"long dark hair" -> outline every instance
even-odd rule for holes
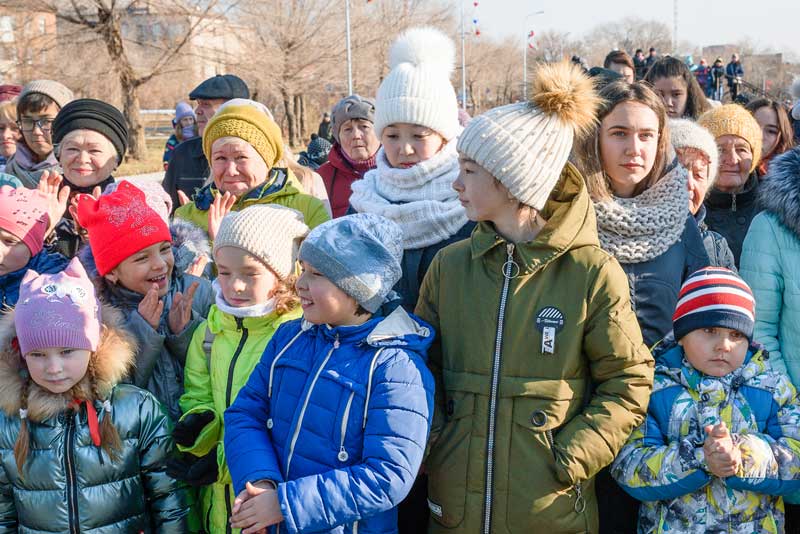
[[[777,144],[771,152],[771,153],[764,156],[759,164],[759,169],[762,175],[766,173],[769,161],[774,157],[794,148],[794,131],[787,112],[783,105],[769,98],[760,98],[752,101],[747,104],[746,109],[754,116],[757,111],[763,107],[771,107],[776,113],[779,132],[779,139]]]
[[[695,77],[685,64],[677,58],[671,57],[663,57],[654,63],[645,75],[644,80],[653,86],[656,80],[663,78],[681,78],[685,82],[687,89],[687,102],[683,117],[695,120],[703,113],[708,110],[710,106],[706,98]]]

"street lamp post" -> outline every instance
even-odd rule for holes
[[[525,18],[525,37],[523,43],[523,96],[526,101],[527,99],[527,93],[528,89],[527,78],[527,57],[528,53],[530,32],[527,28],[528,19],[535,16],[541,15],[545,13],[542,9],[540,11],[529,13]]]
[[[464,0],[459,0],[460,4],[461,26],[461,91],[462,109],[467,110],[466,99],[466,73],[465,50],[465,46],[466,36],[465,38]]]
[[[346,34],[346,53],[347,69],[348,91],[348,95],[353,95],[352,65],[351,46],[350,23],[350,0],[345,0],[345,12]]]

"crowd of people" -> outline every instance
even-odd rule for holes
[[[0,89],[0,295],[5,309],[0,318],[0,532],[335,533],[554,532],[657,533],[800,532],[800,291],[800,148],[795,148],[794,111],[770,99],[721,104],[712,68],[667,57],[612,51],[602,66],[586,70],[568,61],[534,66],[530,98],[466,118],[453,90],[454,44],[439,30],[415,27],[399,35],[390,49],[390,70],[372,97],[347,95],[326,114],[306,150],[294,155],[268,107],[252,100],[245,80],[222,74],[201,82],[176,108],[173,133],[164,149],[164,182],[113,178],[129,147],[123,113],[102,99],[78,98],[59,81],[39,80]]]

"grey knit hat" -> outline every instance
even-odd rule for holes
[[[386,218],[374,214],[360,213],[328,221],[312,230],[300,248],[299,259],[310,264],[344,292],[355,299],[363,308],[372,313],[379,309],[394,286],[401,277],[401,263],[403,252],[402,231],[398,225]]]
[[[255,205],[240,211],[228,213],[222,220],[214,243],[213,250],[215,254],[220,248],[228,246],[238,248],[252,255],[271,269],[283,280],[290,276],[294,271],[300,240],[307,235],[309,229],[305,224],[302,214],[294,209],[272,204]]]
[[[339,143],[339,130],[346,121],[354,119],[361,119],[374,123],[375,117],[375,104],[374,100],[356,95],[351,95],[344,98],[334,106],[332,114],[331,128],[334,139]]]
[[[669,123],[670,141],[674,149],[693,148],[700,150],[709,158],[709,163],[708,180],[710,185],[713,185],[717,177],[718,163],[718,150],[715,139],[709,130],[695,122],[687,119],[671,119]]]
[[[42,94],[52,99],[60,109],[75,98],[72,91],[62,84],[52,80],[34,80],[24,86],[18,98],[18,102],[22,101],[27,94],[36,93]]]

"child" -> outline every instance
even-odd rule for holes
[[[469,237],[474,225],[466,216],[457,194],[451,186],[458,174],[458,158],[456,144],[462,129],[459,123],[456,95],[450,80],[455,54],[452,41],[438,30],[431,28],[414,28],[404,33],[394,42],[390,51],[391,70],[378,89],[375,111],[375,131],[382,144],[376,155],[377,168],[366,173],[363,179],[353,182],[350,202],[354,211],[379,215],[389,218],[400,226],[403,232],[403,246],[402,277],[395,289],[400,295],[407,311],[412,311],[417,300],[420,286],[430,264],[438,251],[448,245]],[[416,532],[425,526],[420,525],[409,532]]]
[[[15,153],[8,161],[4,172],[18,177],[25,187],[33,189],[37,187],[42,174],[46,171],[60,172],[61,168],[53,152],[54,145],[51,133],[54,120],[61,109],[74,98],[72,91],[60,83],[52,80],[35,80],[24,86],[17,101],[17,116],[22,136]]]
[[[674,57],[663,57],[654,63],[645,76],[645,81],[649,83],[664,103],[670,119],[685,118],[695,120],[710,107],[703,92],[694,76],[685,63]]]
[[[177,145],[186,140],[196,137],[198,134],[196,117],[190,105],[185,102],[179,102],[176,107],[175,113],[175,117],[172,121],[174,132],[169,138],[165,146],[163,157],[163,163],[165,171],[168,167],[173,151]]]
[[[90,195],[78,195],[74,212],[79,225],[88,231],[89,247],[85,248],[81,258],[96,286],[101,300],[125,312],[126,327],[136,335],[139,345],[132,382],[150,391],[163,403],[174,422],[180,417],[179,399],[183,391],[183,371],[189,343],[194,330],[206,316],[213,301],[211,282],[185,273],[176,264],[176,255],[182,244],[174,239],[165,219],[167,213],[163,189],[157,188],[161,195],[152,193],[148,195],[127,181],[122,181],[113,192],[97,199]],[[199,229],[194,229],[183,240],[205,241]]]
[[[250,532],[281,522],[279,531],[384,533],[397,532],[397,505],[408,492],[420,467],[433,407],[433,380],[425,365],[426,352],[433,338],[433,329],[398,306],[391,289],[399,278],[403,233],[388,219],[369,214],[358,214],[327,222],[312,230],[301,247],[299,257],[303,271],[296,284],[305,318],[282,325],[270,341],[259,364],[231,407],[225,413],[225,452],[237,497],[232,507],[232,528],[251,528]]]
[[[17,303],[19,288],[23,278],[28,269],[32,269],[42,274],[51,274],[61,271],[66,267],[68,260],[60,254],[48,252],[43,247],[49,223],[48,198],[37,190],[32,190],[20,187],[16,189],[6,185],[0,187],[0,307],[12,307]]]
[[[18,307],[3,318],[0,327],[0,381],[3,385],[0,401],[0,527],[4,532],[97,532],[126,534],[131,532],[186,533],[187,508],[184,491],[163,470],[172,446],[169,419],[157,400],[144,390],[119,383],[134,361],[135,343],[122,328],[120,313],[106,306],[101,312],[92,284],[78,260],[74,259],[62,273],[44,276],[32,270],[24,276]]]
[[[800,467],[800,411],[795,390],[786,376],[772,370],[761,347],[752,343],[755,303],[749,286],[731,270],[710,266],[693,273],[683,285],[673,319],[675,344],[669,341],[658,347],[655,383],[646,421],[633,433],[612,466],[612,475],[633,496],[641,501],[638,532],[687,532],[777,533],[785,531],[782,496],[800,488],[797,472]]]
[[[183,416],[176,426],[173,435],[179,449],[201,458],[194,462],[175,462],[175,476],[195,485],[211,485],[201,490],[201,514],[206,532],[225,532],[229,526],[230,508],[235,498],[222,447],[217,447],[224,433],[222,415],[231,404],[259,361],[266,345],[281,324],[299,318],[302,314],[294,287],[296,258],[299,240],[309,232],[301,214],[291,209],[273,205],[257,205],[225,215],[214,243],[214,258],[219,274],[214,284],[216,302],[209,311],[208,320],[195,330],[187,357],[185,372],[185,392],[180,401]]]

